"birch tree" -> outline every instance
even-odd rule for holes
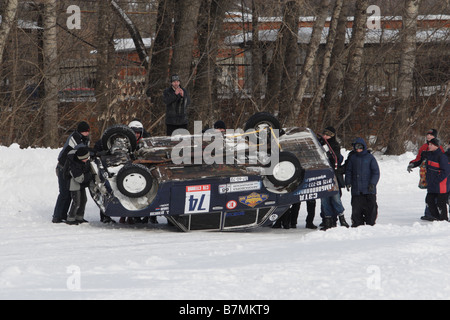
[[[313,114],[313,121],[316,128],[324,127],[323,123],[319,127],[319,115],[323,92],[324,92],[328,75],[331,67],[331,58],[334,45],[336,38],[337,30],[339,19],[343,6],[344,0],[337,0],[333,11],[326,46],[320,74],[319,77],[319,82],[314,96],[310,107],[309,108]]]
[[[58,61],[57,38],[57,0],[46,0],[44,3],[44,18],[43,25],[44,29],[43,40],[44,76],[45,94],[45,104],[43,128],[45,134],[44,145],[51,147],[58,147],[58,126],[56,125],[58,121],[58,82],[59,78],[58,74],[59,70]]]
[[[355,13],[352,31],[352,35],[349,46],[349,50],[347,68],[344,79],[343,92],[341,102],[342,109],[341,112],[341,119],[335,127],[338,128],[343,125],[346,120],[351,116],[356,107],[357,103],[360,103],[357,100],[360,95],[361,88],[360,84],[361,74],[361,68],[363,60],[365,39],[367,24],[367,10],[369,2],[368,0],[357,0],[356,4]]]
[[[294,120],[298,120],[304,95],[306,91],[309,82],[311,78],[316,56],[320,45],[322,34],[328,14],[331,0],[321,0],[319,12],[316,19],[313,29],[312,34],[305,61],[303,65],[301,74],[298,85],[296,89],[295,98],[294,108],[292,110],[292,115]]]
[[[386,154],[397,155],[402,154],[406,151],[404,142],[409,131],[408,118],[413,90],[413,79],[416,57],[416,49],[417,17],[419,12],[420,0],[406,0],[405,7],[403,14],[403,20],[401,40],[401,54],[398,81],[397,96],[398,102],[395,109],[394,119],[391,130],[390,139],[387,147]]]
[[[338,114],[340,100],[339,95],[342,89],[343,82],[345,71],[345,59],[347,51],[346,48],[347,20],[349,6],[348,2],[344,2],[339,18],[330,62],[331,66],[327,79],[325,89],[325,95],[323,101],[323,123],[334,124],[339,115]]]
[[[18,8],[18,0],[7,0],[6,2],[5,9],[2,13],[1,17],[0,32],[0,65],[2,64],[3,58],[4,49],[5,49],[9,33],[14,23]]]

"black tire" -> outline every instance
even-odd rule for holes
[[[116,179],[117,187],[122,194],[131,198],[138,198],[143,196],[150,192],[153,183],[153,179],[150,170],[146,166],[139,164],[129,164],[120,169],[117,175]]]
[[[244,128],[244,132],[250,129],[258,130],[258,127],[265,126],[271,127],[272,129],[276,129],[280,130],[281,126],[277,118],[272,115],[272,114],[265,112],[259,112],[250,117],[247,121]]]
[[[279,159],[278,163],[274,165],[273,174],[267,176],[268,180],[276,187],[288,187],[291,183],[296,182],[300,184],[304,181],[305,171],[302,167],[299,160],[293,153],[287,152],[279,152]]]
[[[113,146],[114,142],[117,138],[122,138],[126,139],[127,143],[127,147],[129,152],[134,152],[137,146],[137,142],[135,134],[132,129],[125,125],[114,125],[105,130],[101,138],[103,150],[107,150],[111,152],[111,147]]]

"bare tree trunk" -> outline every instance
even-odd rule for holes
[[[263,110],[267,110],[268,112],[273,113],[279,109],[279,103],[278,98],[279,98],[282,75],[284,54],[285,50],[282,39],[283,29],[285,28],[283,24],[278,34],[277,40],[274,43],[272,51],[272,56],[268,67],[267,76],[267,85],[265,97],[264,102],[264,106]]]
[[[165,110],[162,100],[162,93],[168,85],[169,57],[173,39],[173,26],[172,22],[173,18],[173,0],[159,0],[156,28],[156,34],[152,49],[151,63],[148,76],[148,85],[147,96],[149,96],[156,110],[160,109]]]
[[[149,58],[143,41],[139,31],[133,22],[128,16],[124,10],[122,10],[115,0],[110,0],[111,7],[116,14],[123,23],[128,31],[135,45],[136,50],[143,66],[148,70],[149,62]]]
[[[105,1],[100,1],[98,4],[98,17],[97,40],[97,57],[96,89],[97,109],[97,116],[102,126],[102,131],[107,127],[109,119],[107,117],[111,87],[111,83],[109,75],[110,74],[111,64],[109,60],[109,51],[110,31],[109,33],[110,17],[111,12],[109,9],[109,4]]]
[[[341,102],[342,108],[341,120],[337,123],[336,128],[340,128],[350,116],[356,108],[358,103],[357,99],[360,95],[360,74],[364,51],[365,38],[367,26],[367,16],[368,0],[357,0],[356,5],[354,23],[353,21],[352,36],[349,46],[349,53],[346,74],[345,72],[343,91]]]
[[[336,38],[337,28],[339,20],[340,15],[342,10],[344,0],[337,0],[334,8],[330,25],[328,37],[323,60],[321,71],[319,78],[319,84],[312,102],[312,106],[309,107],[313,112],[313,117],[314,127],[317,128],[324,127],[319,125],[319,119],[320,109],[322,98],[323,93],[325,88],[328,75],[330,70],[331,64],[331,57],[335,42]]]
[[[255,2],[255,0],[252,0],[252,41],[251,45],[252,59],[252,96],[258,106],[261,105],[261,100],[263,93],[263,84],[262,61],[262,57],[261,46],[259,38],[259,3]]]
[[[337,27],[337,31],[333,49],[331,56],[331,69],[328,75],[325,90],[325,96],[323,102],[324,106],[323,115],[323,123],[334,124],[338,118],[339,102],[339,94],[342,89],[343,82],[345,71],[345,66],[346,44],[347,22],[348,11],[349,6],[347,1],[343,6],[340,15]]]
[[[195,119],[206,119],[211,125],[220,115],[220,110],[216,109],[217,103],[217,88],[216,61],[218,53],[218,45],[226,10],[230,2],[227,0],[203,0],[199,15],[198,34],[198,39],[200,54],[200,59],[197,68],[194,90],[190,96],[195,106],[194,110],[197,114]]]
[[[10,31],[14,23],[17,12],[18,6],[18,0],[7,0],[4,12],[2,14],[2,21],[0,25],[0,66],[3,60],[3,55],[6,45]]]
[[[295,102],[292,110],[292,114],[294,121],[298,121],[298,119],[301,109],[301,107],[306,90],[311,77],[316,55],[319,47],[323,31],[328,14],[331,0],[321,0],[320,8],[314,25],[312,34],[306,57],[305,61],[302,68],[302,71],[296,91],[295,96]]]
[[[286,2],[283,20],[283,22],[286,26],[285,33],[282,35],[284,51],[284,60],[282,78],[279,96],[280,108],[279,117],[283,123],[290,118],[292,105],[293,104],[298,74],[297,69],[297,62],[300,55],[298,41],[298,27],[300,12],[300,0]]]
[[[58,81],[59,80],[58,73],[59,71],[57,49],[57,0],[46,0],[44,4],[44,20],[43,24],[44,28],[43,49],[44,65],[45,100],[44,121],[43,129],[46,137],[44,140],[44,145],[50,147],[58,147]]]
[[[413,90],[413,79],[416,57],[416,49],[417,17],[419,12],[420,0],[407,0],[405,6],[403,17],[403,23],[401,41],[402,51],[400,61],[398,84],[398,103],[396,109],[390,136],[391,138],[388,143],[386,154],[395,155],[403,154],[405,151],[405,140],[407,136],[409,127],[408,118]]]
[[[175,5],[175,38],[173,50],[173,56],[171,66],[171,72],[179,75],[182,81],[182,85],[185,86],[191,81],[190,76],[191,66],[193,59],[194,40],[197,33],[197,25],[199,10],[202,0],[176,0]]]

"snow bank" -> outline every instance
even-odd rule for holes
[[[181,233],[167,227],[165,219],[159,218],[160,225],[104,225],[99,222],[98,209],[89,198],[86,216],[90,223],[77,226],[50,223],[58,189],[55,171],[56,159],[60,150],[44,149],[20,149],[18,145],[0,148],[0,198],[1,202],[0,211],[0,298],[7,299],[290,299],[450,299],[450,275],[447,270],[450,263],[450,224],[445,222],[424,222],[419,219],[424,209],[425,191],[418,189],[418,170],[408,175],[406,165],[414,156],[411,152],[398,157],[377,155],[382,175],[378,188],[379,219],[376,227],[362,227],[355,229],[336,228],[326,232],[305,230],[306,205],[302,205],[298,228],[286,230],[261,228],[248,232],[203,232]],[[346,216],[350,220],[351,209],[349,192],[344,191],[343,200]],[[317,208],[315,223],[320,224],[319,212]]]

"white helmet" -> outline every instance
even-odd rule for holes
[[[128,126],[129,127],[135,132],[140,133],[142,137],[142,135],[144,130],[142,123],[140,121],[134,120],[135,121],[131,121]]]

